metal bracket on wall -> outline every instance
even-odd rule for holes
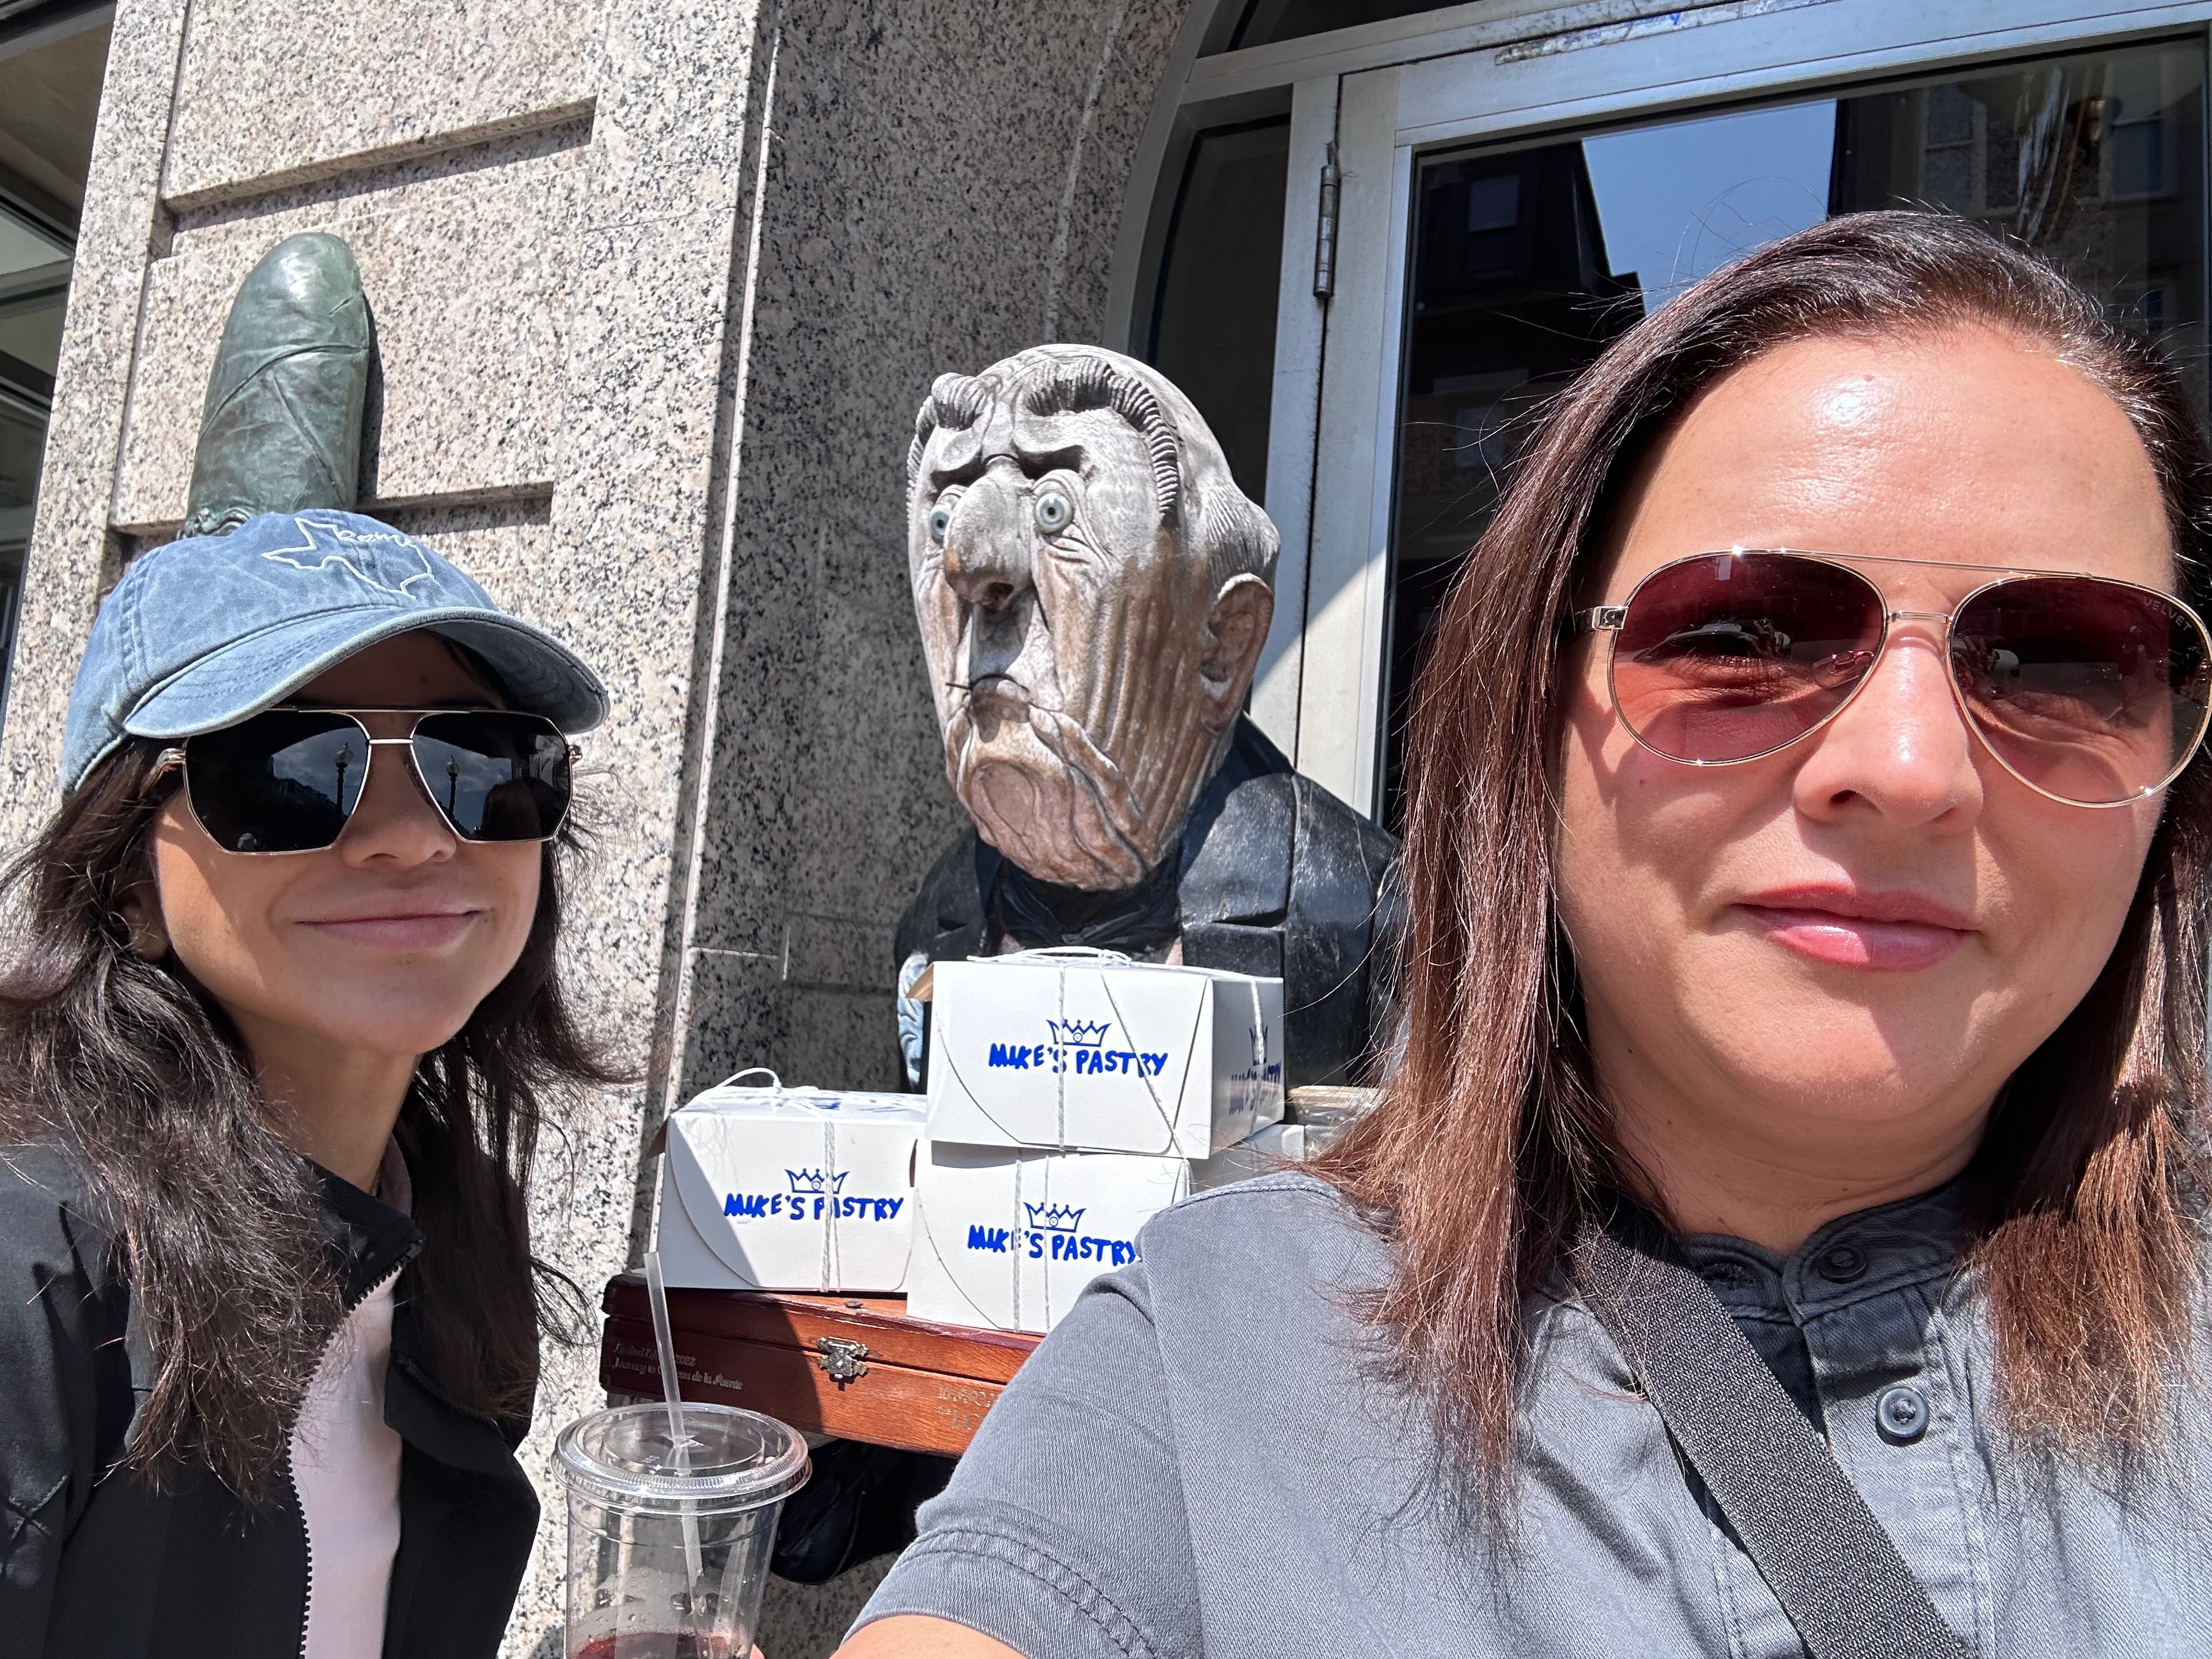
[[[1340,174],[1337,163],[1337,148],[1334,142],[1328,144],[1325,160],[1320,172],[1319,207],[1313,289],[1315,296],[1327,300],[1334,291]]]

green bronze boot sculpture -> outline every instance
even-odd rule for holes
[[[348,244],[330,234],[303,234],[286,239],[268,253],[242,283],[227,321],[210,378],[197,447],[183,537],[225,533],[258,513],[354,508],[357,501],[364,404],[372,347],[371,325],[357,266]]]

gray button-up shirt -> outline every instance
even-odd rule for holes
[[[1194,1197],[1146,1227],[1140,1264],[1098,1280],[1018,1376],[864,1615],[935,1613],[994,1636],[1034,1659],[1362,1655],[1488,1656],[1704,1655],[1795,1659],[1803,1650],[1755,1568],[1690,1486],[1656,1413],[1634,1390],[1617,1349],[1560,1284],[1533,1306],[1526,1451],[1517,1515],[1507,1533],[1466,1518],[1424,1408],[1377,1380],[1354,1298],[1388,1274],[1384,1248],[1326,1187],[1288,1173]],[[1957,1271],[1958,1194],[1949,1189],[1834,1221],[1786,1260],[1739,1239],[1695,1238],[1689,1255],[1809,1414],[1945,1617],[1978,1656],[2212,1656],[2212,1409],[2201,1379],[2181,1398],[2166,1467],[2119,1481],[2008,1451],[1994,1424],[1990,1338],[1974,1283]]]

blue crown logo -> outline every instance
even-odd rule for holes
[[[1084,1048],[1101,1048],[1111,1029],[1109,1023],[1094,1023],[1079,1020],[1064,1021],[1048,1019],[1048,1024],[1051,1030],[1054,1042],[1061,1046]]]
[[[1079,1228],[1085,1211],[1084,1206],[1072,1206],[1025,1204],[1031,1228],[1037,1231],[1073,1233]]]
[[[850,1171],[838,1171],[833,1176],[826,1176],[822,1170],[799,1170],[786,1168],[792,1193],[798,1194],[837,1194]]]

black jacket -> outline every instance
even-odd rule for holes
[[[297,1498],[272,1510],[252,1510],[207,1471],[184,1472],[161,1494],[118,1462],[153,1370],[118,1251],[82,1164],[64,1151],[0,1147],[0,1659],[291,1659],[303,1644],[310,1553]],[[385,1418],[402,1438],[401,1537],[390,1586],[384,1651],[388,1659],[489,1659],[501,1639],[536,1528],[538,1500],[512,1451],[526,1425],[479,1418],[448,1401],[428,1370],[410,1293],[412,1273],[398,1283]],[[341,1180],[323,1171],[325,1240],[351,1305],[422,1245],[412,1222]]]

